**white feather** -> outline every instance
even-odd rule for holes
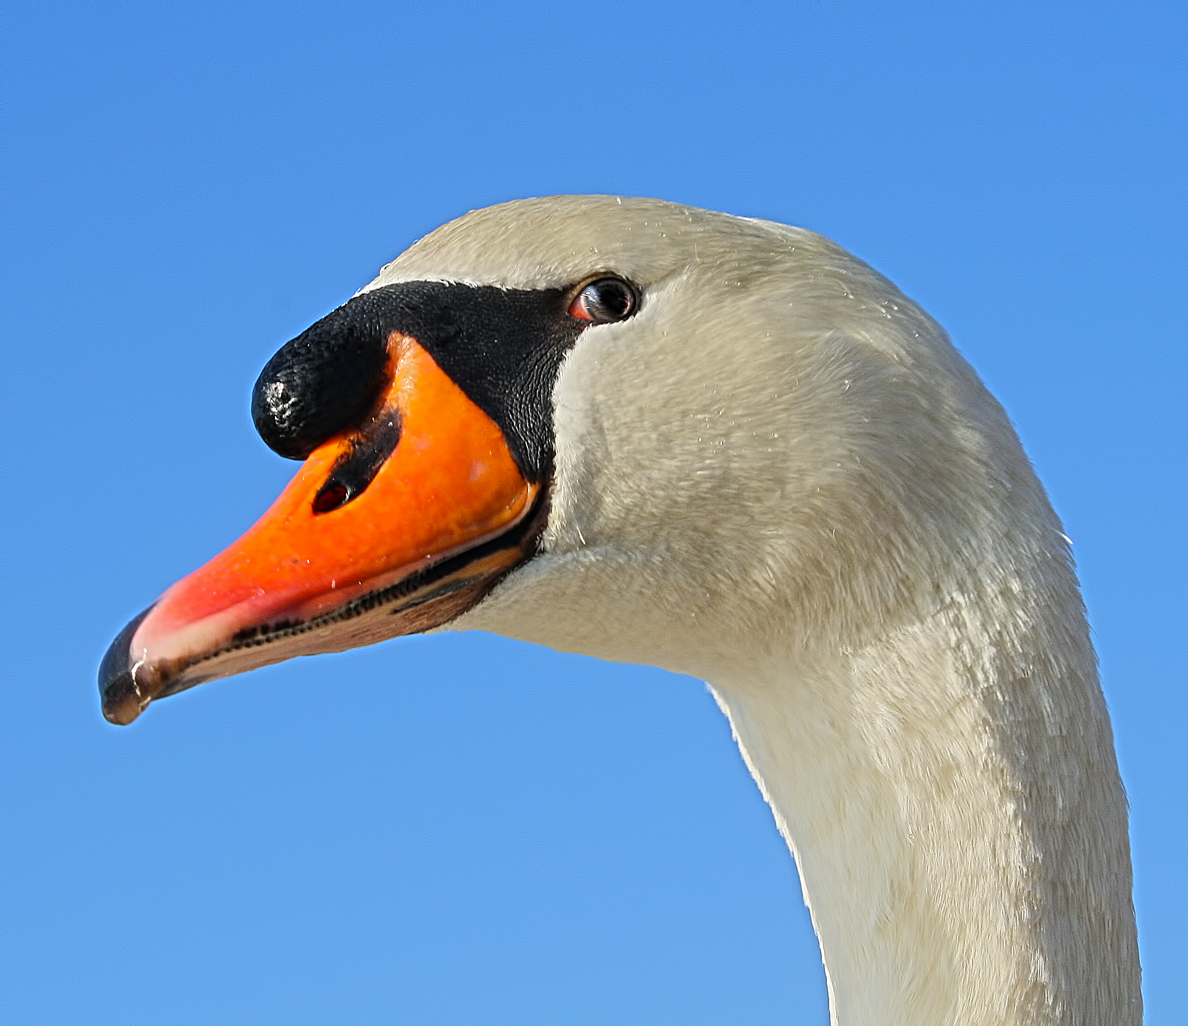
[[[935,322],[884,278],[830,242],[806,231],[648,200],[556,196],[476,211],[436,231],[384,269],[372,286],[419,277],[521,287],[556,286],[612,270],[644,286],[644,304],[631,320],[587,329],[565,362],[555,388],[556,476],[544,550],[457,623],[607,659],[651,664],[708,680],[799,865],[827,968],[833,1021],[847,1025],[1134,1024],[1142,1020],[1125,802],[1067,541],[1004,413]]]

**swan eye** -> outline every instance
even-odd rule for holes
[[[594,323],[606,323],[624,320],[635,312],[637,301],[636,293],[628,283],[619,278],[607,277],[592,282],[583,287],[568,309],[569,316]]]

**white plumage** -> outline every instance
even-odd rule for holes
[[[644,304],[630,320],[588,328],[562,366],[556,387],[556,475],[543,550],[451,628],[478,628],[602,658],[651,664],[708,680],[797,860],[824,954],[834,1022],[847,1025],[1134,1024],[1141,1020],[1125,802],[1067,541],[1005,415],[935,322],[877,273],[830,242],[807,231],[648,200],[561,196],[478,210],[434,232],[384,269],[372,286],[425,278],[520,287],[556,286],[609,270],[644,284]]]

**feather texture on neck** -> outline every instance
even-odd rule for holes
[[[524,202],[478,212],[430,236],[388,268],[376,283],[422,276],[539,287],[609,269],[641,284],[645,300],[634,318],[586,332],[563,363],[555,388],[556,470],[542,551],[453,626],[488,630],[574,652],[664,667],[708,680],[798,862],[825,956],[835,1022],[851,1026],[1138,1023],[1141,1015],[1124,798],[1067,540],[1005,414],[935,322],[880,275],[828,241],[802,230],[644,200],[581,197]]]

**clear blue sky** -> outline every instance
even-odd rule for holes
[[[248,390],[274,349],[349,296],[413,239],[465,210],[514,197],[563,192],[636,193],[804,225],[830,235],[876,266],[939,317],[1012,414],[1077,548],[1130,796],[1150,1024],[1188,1022],[1188,692],[1185,677],[1186,47],[1183,3],[349,4],[14,3],[0,13],[4,489],[0,754],[0,1019],[20,1023],[825,1024],[824,980],[791,862],[712,702],[698,682],[551,653],[483,636],[416,637],[345,655],[292,662],[163,702],[128,730],[101,720],[93,679],[110,636],[165,587],[231,541],[262,511],[291,472],[251,431]]]

